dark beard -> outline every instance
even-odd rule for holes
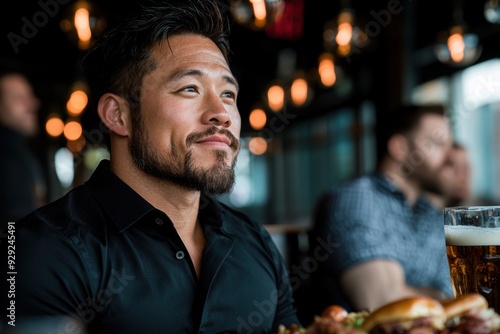
[[[129,148],[133,157],[139,168],[150,175],[162,179],[170,181],[187,189],[198,191],[208,195],[221,195],[230,192],[234,186],[235,178],[234,168],[236,163],[236,154],[230,166],[226,165],[227,152],[222,150],[213,150],[216,157],[216,163],[211,169],[205,170],[195,167],[195,162],[190,151],[185,155],[184,160],[172,147],[172,152],[170,157],[162,157],[152,151],[148,145],[148,140],[141,117],[136,115],[134,131],[130,143]],[[228,136],[231,141],[231,148],[237,153],[239,149],[239,142],[228,130],[212,127],[206,131],[199,133],[190,134],[187,138],[186,143],[188,147],[198,139],[218,133]]]

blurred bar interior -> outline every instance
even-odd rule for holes
[[[278,0],[230,0],[225,6],[233,19],[231,45],[234,54],[231,66],[242,88],[238,103],[242,118],[242,147],[237,166],[237,181],[233,192],[221,200],[266,224],[274,234],[292,234],[301,248],[300,232],[306,230],[318,196],[328,188],[364,172],[373,170],[376,162],[375,125],[381,114],[402,103],[442,103],[449,109],[455,138],[469,150],[472,167],[472,190],[474,198],[486,198],[494,201],[500,197],[500,141],[495,130],[500,121],[500,6],[496,0],[388,1],[337,0],[333,1]],[[0,62],[2,66],[21,66],[28,71],[42,104],[39,118],[41,131],[33,148],[44,165],[49,185],[49,200],[57,199],[73,187],[85,181],[101,159],[107,157],[103,134],[105,129],[88,105],[86,86],[81,77],[78,62],[95,36],[133,10],[137,3],[114,0],[42,0],[26,2],[10,2],[11,9],[2,11],[3,33]]]

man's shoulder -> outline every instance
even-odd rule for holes
[[[325,196],[342,194],[345,195],[351,193],[361,192],[365,193],[370,192],[376,192],[381,189],[377,186],[377,176],[374,174],[363,174],[351,179],[344,181],[340,183],[330,187],[326,192]]]
[[[89,213],[95,210],[96,203],[92,205],[93,199],[86,185],[83,185],[76,187],[63,196],[51,202],[32,212],[20,220],[17,224],[20,229],[30,229],[34,227],[46,227],[46,228],[63,230],[69,227],[67,226],[78,217]]]
[[[325,216],[331,216],[332,212],[338,215],[346,212],[352,215],[363,214],[368,211],[377,210],[381,210],[392,203],[394,197],[387,195],[391,192],[386,191],[384,187],[380,185],[379,176],[373,173],[361,175],[337,185],[333,186],[321,195],[317,201],[314,215],[322,220]]]

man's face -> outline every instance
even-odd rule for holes
[[[7,75],[0,79],[0,123],[26,136],[30,136],[35,135],[38,129],[37,115],[39,104],[38,100],[33,93],[31,85],[23,76],[16,74]]]
[[[452,138],[448,119],[439,115],[430,114],[423,116],[417,129],[409,136],[410,146],[409,156],[406,159],[413,164],[414,172],[411,177],[418,182],[423,190],[440,194],[444,192],[439,182],[442,169],[446,164],[452,143]]]
[[[468,199],[470,195],[470,166],[467,151],[461,148],[453,148],[450,152],[448,162],[441,172],[441,180],[445,190],[444,194],[447,198],[450,204],[451,205],[455,205]]]
[[[153,47],[150,53],[158,66],[144,77],[141,92],[141,111],[134,110],[132,136],[130,144],[131,153],[139,167],[152,176],[171,181],[190,189],[212,194],[220,194],[230,191],[234,183],[234,167],[239,149],[239,138],[241,121],[236,102],[238,86],[222,54],[215,44],[207,38],[191,34],[171,36],[168,41]]]

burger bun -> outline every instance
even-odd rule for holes
[[[378,325],[393,323],[409,323],[417,319],[425,317],[429,318],[433,328],[440,330],[444,328],[446,317],[444,308],[439,301],[426,297],[409,297],[386,304],[375,310],[367,317],[363,323],[362,328],[365,332],[369,332]]]
[[[442,301],[443,306],[446,314],[446,319],[448,320],[454,317],[459,317],[464,315],[472,311],[479,311],[488,308],[488,303],[486,299],[481,295],[477,293],[470,293],[466,294]]]

